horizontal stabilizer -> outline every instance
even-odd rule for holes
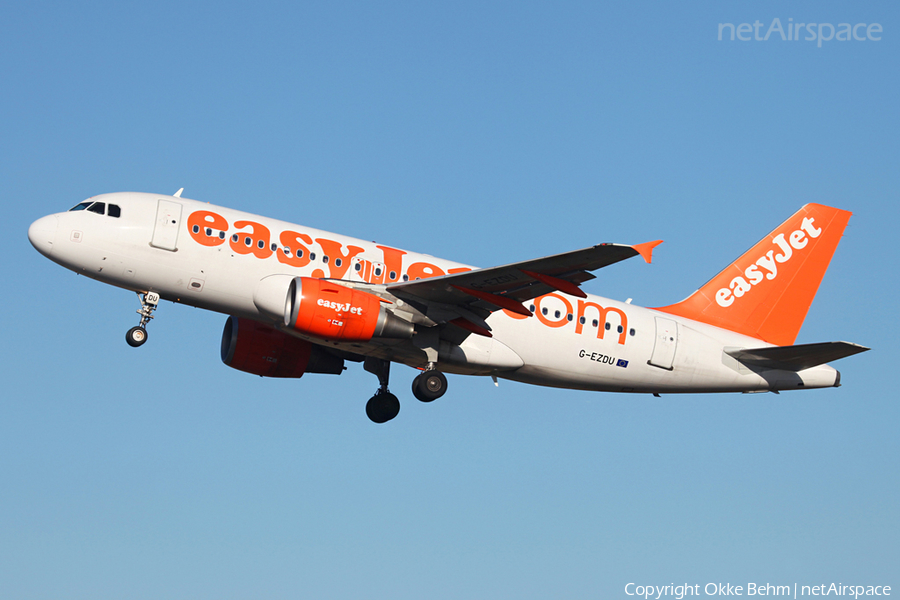
[[[797,372],[836,360],[869,350],[869,348],[848,342],[824,342],[820,343],[786,346],[780,346],[751,349],[728,349],[724,351],[745,365],[762,368],[783,370]]]

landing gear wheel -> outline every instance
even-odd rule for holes
[[[137,326],[130,329],[126,334],[126,342],[133,347],[138,347],[144,344],[147,340],[147,332],[143,327]]]
[[[447,391],[447,380],[442,372],[435,370],[430,370],[422,373],[413,380],[412,389],[413,395],[419,400],[423,402],[431,402],[441,397]]]
[[[154,318],[152,314],[157,308],[160,298],[159,294],[154,292],[147,292],[143,294],[136,292],[141,303],[141,308],[137,312],[141,317],[139,325],[130,329],[126,334],[126,342],[132,347],[138,347],[142,345],[146,342],[148,335],[146,331],[146,327],[150,320]]]
[[[371,421],[381,424],[391,420],[398,415],[400,408],[400,403],[396,396],[388,392],[379,392],[368,401],[366,407],[366,414]]]

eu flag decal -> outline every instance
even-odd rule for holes
[[[628,364],[628,360],[618,359],[615,366],[620,367],[627,368]]]

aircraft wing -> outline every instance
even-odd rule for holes
[[[413,304],[435,309],[428,313],[447,313],[446,317],[437,319],[446,322],[454,314],[481,328],[489,330],[483,319],[492,312],[503,308],[528,317],[532,313],[520,303],[551,292],[559,291],[579,297],[587,297],[578,285],[595,277],[589,272],[640,254],[649,264],[654,246],[661,244],[660,240],[637,245],[603,244],[579,250],[501,266],[388,285],[388,292]],[[485,332],[469,329],[484,336]]]
[[[869,348],[847,342],[825,342],[790,346],[780,346],[752,349],[731,349],[724,351],[739,361],[749,366],[771,369],[778,369],[796,372],[869,350]]]

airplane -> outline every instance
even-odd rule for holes
[[[39,218],[29,227],[28,239],[42,255],[76,273],[138,293],[140,322],[126,333],[127,344],[136,348],[148,341],[147,326],[162,299],[227,314],[220,355],[227,366],[263,377],[298,378],[307,373],[340,374],[354,361],[378,378],[379,388],[365,406],[368,418],[382,424],[398,416],[401,403],[388,387],[391,362],[402,363],[422,371],[412,381],[412,396],[423,402],[433,402],[447,391],[446,373],[485,376],[550,387],[597,391],[641,393],[771,392],[841,386],[840,373],[826,363],[869,350],[846,341],[793,345],[851,214],[845,210],[808,203],[684,301],[651,309],[585,293],[580,285],[596,276],[590,272],[638,255],[649,263],[660,240],[634,245],[604,243],[587,248],[491,268],[479,268],[180,197],[184,188],[172,195],[127,192],[97,195],[63,212]]]

